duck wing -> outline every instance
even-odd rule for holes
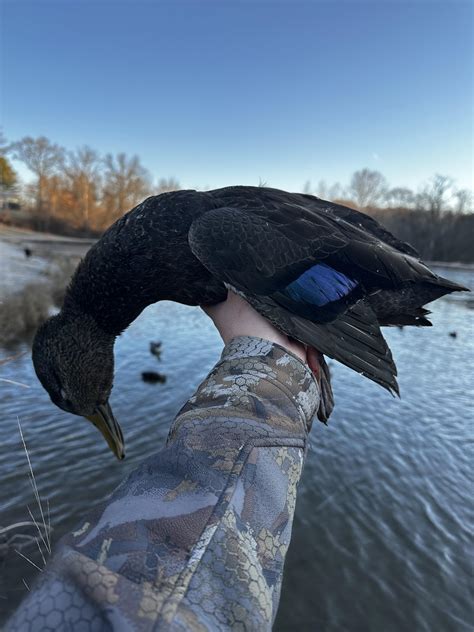
[[[347,223],[299,205],[284,201],[281,205],[254,206],[250,208],[221,207],[210,210],[194,221],[189,232],[188,239],[192,252],[213,275],[241,294],[261,313],[285,333],[315,348],[392,391],[397,392],[396,369],[391,353],[381,333],[375,313],[364,299],[366,292],[364,277],[378,279],[387,284],[396,273],[397,265],[390,263],[390,252],[385,256],[387,260],[382,273],[376,269],[384,255],[378,239]],[[350,273],[345,271],[348,261],[357,260],[357,242],[360,243],[362,266],[353,265]],[[402,274],[410,276],[411,266],[399,264]],[[371,254],[374,266],[373,273],[366,274]],[[342,256],[343,266],[338,269],[332,262]]]
[[[311,195],[304,194],[300,194],[309,204],[334,217],[338,217],[351,224],[361,229],[366,231],[382,241],[403,253],[419,258],[419,252],[409,244],[397,238],[370,216],[354,209],[338,204],[322,200]]]
[[[317,214],[326,215],[340,221],[341,220],[372,235],[381,241],[404,253],[419,258],[419,253],[409,244],[396,237],[369,215],[345,206],[321,199],[311,194],[293,193],[267,187],[233,186],[208,192],[211,197],[220,201],[222,206],[237,206],[242,209],[253,210],[257,212],[259,208],[264,207],[268,211],[280,208],[285,204],[302,207]]]

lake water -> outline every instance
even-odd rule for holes
[[[288,557],[276,630],[406,632],[472,631],[473,618],[472,543],[473,508],[472,497],[473,425],[472,375],[474,366],[473,295],[460,294],[440,300],[432,306],[434,328],[385,331],[399,368],[402,400],[392,398],[380,387],[332,362],[336,406],[329,428],[315,422],[299,492],[292,541]],[[128,448],[125,462],[117,463],[93,426],[54,407],[34,376],[27,343],[0,352],[1,357],[28,350],[25,356],[0,367],[0,376],[29,386],[0,382],[1,425],[0,466],[0,527],[29,519],[27,507],[36,508],[20,438],[16,418],[20,418],[41,496],[48,500],[54,541],[81,520],[83,514],[99,503],[140,461],[163,445],[173,416],[219,357],[222,345],[209,320],[197,309],[166,303],[149,307],[119,340],[116,347],[116,380],[111,402],[124,431]],[[0,564],[0,622],[18,604],[37,571],[12,550]],[[440,271],[446,276],[474,288],[473,271],[449,269]],[[147,384],[141,380],[141,371],[156,370],[167,375],[166,384]],[[160,363],[148,350],[151,340],[161,340],[163,351]],[[31,549],[24,552],[41,566],[40,554]]]

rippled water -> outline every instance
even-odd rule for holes
[[[402,400],[394,399],[377,386],[341,366],[332,364],[337,408],[327,429],[316,421],[298,497],[292,542],[287,560],[277,630],[301,630],[394,632],[472,630],[472,522],[473,405],[472,386],[474,358],[472,294],[443,298],[432,306],[435,328],[394,330],[386,332],[399,369]],[[0,367],[2,377],[27,384],[29,389],[1,381],[0,526],[29,519],[27,508],[35,505],[16,421],[20,417],[42,497],[48,498],[55,541],[75,524],[145,457],[163,445],[171,419],[217,359],[222,346],[209,321],[199,310],[169,303],[149,307],[119,340],[116,349],[117,374],[111,402],[125,432],[128,449],[126,462],[116,463],[94,427],[55,408],[35,379],[29,355]],[[26,590],[21,579],[30,583],[36,571],[12,551],[0,566],[0,606],[2,619],[18,602]],[[140,375],[144,370],[157,370],[167,375],[166,384],[151,385],[142,382]],[[443,270],[444,275],[474,288],[472,271]],[[162,340],[163,351],[161,363],[149,353],[150,340]],[[2,351],[1,356],[28,349],[24,346]],[[37,564],[41,558],[31,549],[28,553]]]

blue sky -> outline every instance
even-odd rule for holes
[[[10,141],[26,135],[44,135],[70,149],[87,143],[101,152],[136,153],[155,177],[176,176],[184,187],[212,187],[264,181],[273,186],[299,191],[307,180],[347,183],[353,170],[366,167],[382,170],[392,185],[415,187],[436,172],[452,175],[460,186],[472,186],[473,28],[472,2],[337,1],[327,2],[282,1],[101,1],[2,2],[2,78],[1,115],[4,133]]]

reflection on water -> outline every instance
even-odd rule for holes
[[[328,428],[316,422],[301,484],[276,630],[372,631],[377,632],[469,630],[471,625],[469,545],[472,541],[473,510],[469,486],[472,470],[472,373],[474,361],[471,296],[458,294],[441,300],[432,305],[434,328],[394,330],[386,332],[399,369],[402,400],[391,398],[382,389],[341,366],[332,363],[336,408]],[[0,522],[2,526],[29,519],[27,507],[35,504],[28,478],[27,465],[18,434],[17,415],[21,420],[41,493],[49,502],[54,539],[72,527],[145,457],[164,444],[171,418],[218,358],[222,345],[210,322],[199,310],[164,302],[148,309],[117,342],[115,387],[110,401],[127,437],[127,460],[116,462],[98,432],[81,418],[70,416],[55,408],[35,379],[28,354],[1,367],[2,377],[25,384],[28,388],[1,382],[2,435],[0,450]],[[0,606],[3,616],[18,602],[25,590],[22,579],[30,583],[36,571],[12,551],[0,565]],[[473,288],[472,272],[449,269],[443,274]],[[166,383],[150,385],[142,380],[142,373],[150,370],[167,375]],[[150,353],[150,340],[160,340],[160,361]],[[31,551],[32,559],[39,564],[39,556]]]

